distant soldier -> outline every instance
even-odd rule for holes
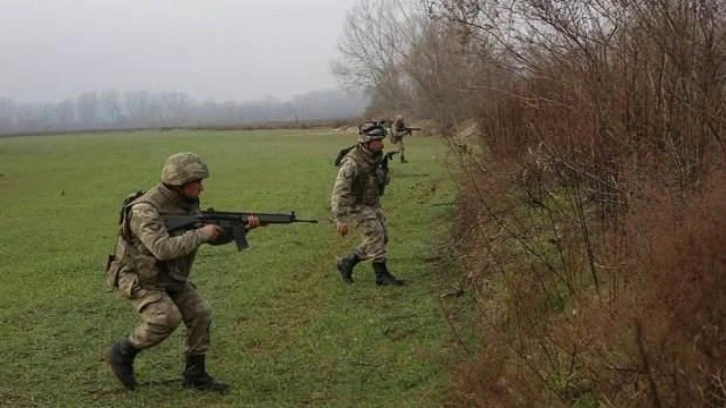
[[[353,269],[359,262],[370,259],[375,273],[375,281],[377,285],[403,285],[404,281],[396,278],[387,270],[386,247],[388,240],[386,218],[381,208],[380,201],[383,190],[390,180],[387,172],[382,171],[380,164],[383,158],[383,140],[386,135],[385,129],[376,122],[367,122],[359,127],[358,144],[347,152],[342,159],[331,196],[332,215],[336,223],[337,232],[343,236],[347,235],[351,222],[355,226],[362,238],[361,244],[348,256],[337,262],[336,266],[345,283],[352,283]]]
[[[146,193],[130,197],[121,210],[120,231],[114,255],[108,258],[107,273],[109,285],[130,300],[142,320],[130,335],[116,342],[108,352],[107,358],[116,377],[128,389],[134,389],[136,384],[132,362],[139,351],[155,346],[168,338],[182,321],[186,328],[186,366],[182,378],[182,386],[189,388],[225,393],[229,386],[210,377],[205,368],[205,357],[210,341],[211,310],[188,279],[197,249],[204,243],[213,243],[223,233],[218,225],[208,224],[196,229],[170,234],[159,216],[166,214],[193,214],[199,211],[199,197],[204,189],[201,182],[209,176],[208,167],[200,157],[192,153],[178,153],[169,157],[163,166],[160,183]],[[259,225],[258,217],[248,217],[247,228],[252,229]]]
[[[399,146],[398,151],[400,154],[400,163],[407,163],[407,160],[405,158],[405,150],[404,137],[411,134],[411,129],[406,126],[403,119],[403,116],[399,114],[396,116],[394,121],[391,126],[391,142],[394,144]]]

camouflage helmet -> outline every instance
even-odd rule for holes
[[[175,154],[167,158],[163,167],[161,177],[161,181],[165,184],[173,186],[181,186],[191,181],[204,179],[209,177],[210,175],[207,165],[198,155],[189,152]]]
[[[367,121],[359,126],[359,132],[358,141],[362,143],[368,142],[372,140],[380,140],[386,137],[387,132],[386,132],[385,128],[378,123],[374,121]]]

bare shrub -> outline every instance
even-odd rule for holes
[[[426,2],[433,16],[458,28],[463,38],[488,50],[480,73],[500,79],[495,82],[479,81],[481,94],[465,100],[474,106],[483,144],[487,147],[486,161],[462,157],[461,235],[462,265],[481,299],[483,342],[476,363],[463,365],[452,393],[452,406],[497,406],[599,404],[618,406],[723,406],[726,326],[724,307],[724,224],[719,218],[726,188],[720,185],[724,160],[724,95],[726,74],[723,6],[717,1],[568,1],[527,0],[507,2],[458,0]]]

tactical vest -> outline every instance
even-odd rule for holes
[[[131,208],[138,204],[148,204],[155,208],[160,215],[173,214],[189,214],[198,211],[198,204],[191,204],[179,205],[165,195],[170,193],[161,190],[167,188],[162,185],[158,185],[145,193],[138,192],[128,197],[121,209],[119,217],[119,235],[114,257],[118,264],[119,269],[123,268],[126,272],[137,274],[141,287],[150,288],[173,288],[184,283],[189,275],[195,252],[180,258],[164,261],[159,260],[132,234],[130,226]],[[109,286],[117,287],[118,271],[115,276],[109,276]],[[113,275],[115,272],[108,270],[109,275]],[[176,234],[183,234],[182,230]]]
[[[365,152],[359,144],[347,154],[346,158],[355,162],[359,171],[357,176],[353,183],[352,189],[356,199],[356,204],[360,204],[368,206],[376,206],[380,205],[380,183],[379,176],[376,171],[381,154],[372,155]]]

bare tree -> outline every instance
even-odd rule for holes
[[[55,105],[55,126],[57,126],[57,129],[64,130],[72,129],[76,122],[75,113],[75,108],[74,103],[72,98],[68,98]]]
[[[98,115],[100,106],[98,97],[95,92],[86,92],[76,97],[76,104],[80,122],[87,128],[93,128],[99,126],[99,117]]]
[[[421,20],[416,18],[422,14],[417,3],[398,0],[360,0],[348,14],[343,36],[339,42],[338,49],[340,56],[332,65],[333,72],[344,86],[348,88],[362,89],[372,95],[375,103],[386,105],[390,109],[405,109],[410,107],[411,95],[406,83],[407,79],[402,65],[418,36]]]
[[[112,125],[117,125],[123,118],[121,102],[118,91],[107,91],[100,94],[100,115],[107,124]]]
[[[10,132],[14,130],[16,125],[15,122],[15,105],[11,99],[7,98],[0,98],[0,132]]]

